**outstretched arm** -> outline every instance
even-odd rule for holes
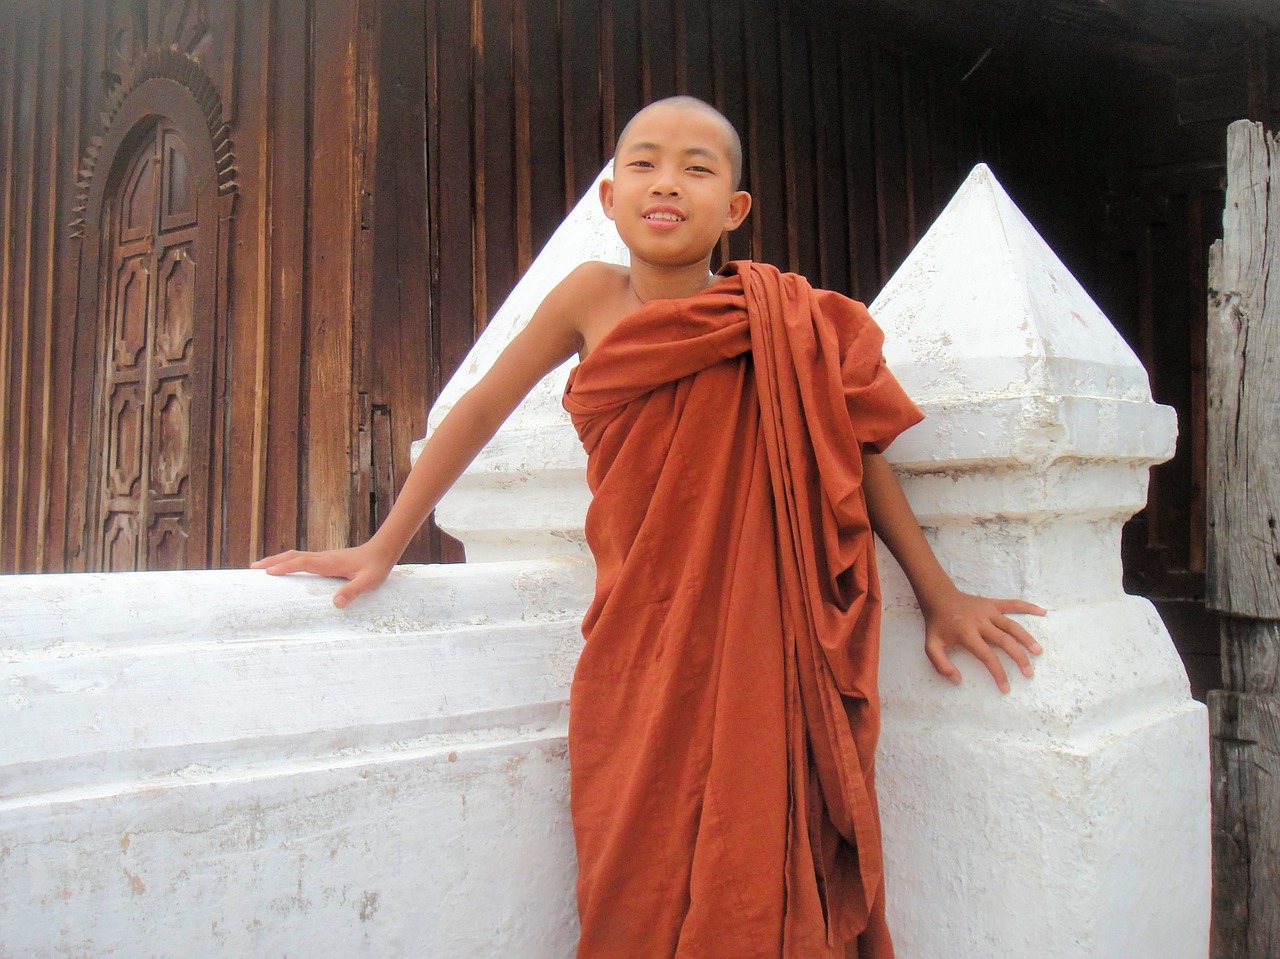
[[[461,397],[429,437],[385,521],[368,542],[352,548],[312,552],[292,550],[259,559],[251,566],[274,575],[306,572],[348,580],[334,595],[334,604],[343,608],[358,596],[382,584],[410,541],[448,490],[537,381],[579,349],[581,341],[574,314],[596,280],[589,269],[580,268],[550,293],[526,326],[504,350],[484,377]]]
[[[1042,648],[1023,627],[1006,615],[1010,613],[1044,614],[1042,607],[1017,599],[994,600],[961,592],[937,560],[887,461],[879,454],[863,452],[863,484],[871,524],[905,572],[917,598],[926,623],[926,654],[938,672],[955,684],[961,681],[960,672],[950,660],[949,652],[954,646],[968,650],[988,669],[1003,693],[1010,690],[1006,672],[995,650],[1003,650],[1029,678],[1033,672],[1028,653],[1038,655]]]

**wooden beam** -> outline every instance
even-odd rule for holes
[[[1280,437],[1275,428],[1280,419],[1280,142],[1256,124],[1240,120],[1228,131],[1228,179],[1223,241],[1214,245],[1210,260],[1208,336],[1208,462],[1211,466],[1207,604],[1225,614],[1221,634],[1225,689],[1209,693],[1213,774],[1214,883],[1212,959],[1263,959],[1277,954],[1280,938],[1280,800],[1280,606]]]
[[[1280,144],[1258,124],[1241,121],[1228,128],[1228,183],[1223,245],[1210,284],[1208,358],[1208,390],[1211,425],[1207,459],[1216,473],[1210,496],[1209,549],[1206,590],[1209,607],[1232,615],[1280,620],[1280,443],[1275,426],[1280,420]]]

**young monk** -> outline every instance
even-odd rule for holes
[[[921,415],[882,363],[882,335],[861,305],[763,265],[739,261],[712,275],[710,258],[722,234],[745,221],[752,198],[739,189],[742,149],[731,123],[706,103],[682,96],[650,105],[633,117],[618,140],[613,179],[601,184],[600,199],[630,252],[630,266],[584,263],[555,288],[481,381],[462,398],[430,436],[387,520],[367,544],[318,554],[290,551],[253,564],[274,574],[304,571],[347,579],[333,599],[340,608],[383,581],[435,504],[535,383],[571,355],[579,355],[564,400],[587,450],[592,500],[585,531],[597,565],[596,593],[582,625],[586,643],[572,685],[569,739],[581,933],[578,957],[749,959],[893,956],[885,921],[879,821],[873,784],[876,736],[879,594],[871,529],[878,533],[907,573],[926,621],[925,653],[942,676],[961,681],[948,652],[965,648],[985,665],[1003,692],[1010,688],[997,649],[1029,676],[1040,645],[1006,614],[1044,612],[1026,601],[990,600],[961,593],[939,565],[881,452]]]

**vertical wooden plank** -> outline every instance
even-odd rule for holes
[[[930,125],[931,111],[926,71],[914,61],[906,61],[903,73],[903,108],[906,126],[907,164],[906,186],[908,193],[907,220],[907,250],[913,248],[932,220],[932,199],[935,192],[933,178],[933,137]]]
[[[674,25],[674,72],[672,94],[691,94],[689,70],[690,63],[689,46],[688,19],[685,0],[670,0],[671,8],[671,15]],[[709,92],[704,92],[698,95],[704,100],[708,98]],[[697,65],[701,66],[706,62],[701,59]]]
[[[1259,125],[1239,120],[1229,128],[1227,199],[1219,272],[1210,281],[1208,356],[1208,383],[1210,423],[1208,456],[1219,478],[1212,491],[1206,601],[1210,608],[1245,617],[1280,621],[1280,436],[1276,428],[1276,410],[1280,408],[1280,299],[1275,296],[1276,277],[1280,277],[1280,136],[1266,133]]]
[[[877,195],[877,164],[874,151],[874,126],[872,101],[871,58],[866,37],[852,36],[841,47],[840,75],[846,187],[846,215],[849,233],[849,266],[851,295],[860,300],[870,301],[880,286],[879,279],[883,257],[881,250],[881,213]]]
[[[1211,493],[1206,586],[1207,606],[1225,613],[1221,632],[1224,690],[1209,693],[1212,742],[1215,884],[1212,959],[1246,959],[1273,954],[1280,939],[1280,810],[1280,674],[1280,445],[1274,412],[1280,407],[1280,304],[1276,303],[1274,278],[1280,274],[1280,137],[1266,132],[1260,124],[1240,120],[1229,127],[1224,237],[1211,258],[1207,336],[1208,456],[1218,478]]]
[[[907,161],[904,151],[905,142],[901,86],[900,57],[876,44],[872,50],[872,86],[877,210],[879,222],[879,287],[884,285],[908,252],[906,171]]]
[[[604,125],[602,121],[601,32],[600,12],[595,0],[562,0],[561,9],[563,18],[562,61],[566,75],[563,86],[565,127],[566,210],[570,209],[590,186],[607,156],[611,154],[613,143],[605,146]],[[622,5],[620,0],[615,5],[615,12]],[[625,107],[619,102],[617,110]]]
[[[9,400],[10,380],[9,344],[13,335],[14,315],[12,303],[15,280],[15,264],[13,240],[16,201],[15,180],[17,173],[17,102],[19,86],[17,56],[19,33],[18,24],[4,34],[4,54],[0,60],[0,155],[5,160],[0,170],[0,489],[14,490],[9,450],[14,406]],[[8,561],[16,537],[5,512],[0,509],[0,573],[14,572]],[[12,499],[12,493],[3,498]]]
[[[784,268],[790,260],[786,232],[776,226],[787,222],[785,170],[782,146],[780,84],[776,10],[767,0],[746,0],[744,7],[747,51],[748,138],[750,143],[753,195],[758,214],[752,224],[753,257]]]
[[[787,269],[816,278],[819,273],[815,236],[813,184],[813,121],[809,83],[810,50],[800,13],[781,5],[777,12],[779,56],[779,77],[784,188],[785,192]]]
[[[77,302],[73,305],[76,333],[72,358],[69,436],[80,438],[69,449],[67,525],[67,561],[71,571],[83,571],[94,564],[88,550],[94,539],[89,523],[93,522],[90,512],[95,494],[92,484],[99,470],[94,439],[98,400],[95,391],[102,339],[99,329],[103,307],[100,298],[82,315],[80,299],[88,291],[78,291]],[[80,128],[83,132],[77,159],[85,159],[91,146],[102,133],[100,114],[105,78],[108,73],[110,28],[113,8],[107,5],[84,4],[85,38],[84,84],[81,108]],[[92,174],[95,178],[108,177],[110,158],[99,157]],[[85,222],[85,236],[100,231],[101,223]],[[76,268],[81,271],[95,268],[80,259]],[[83,251],[85,244],[80,242],[76,245]]]
[[[431,253],[431,277],[427,291],[430,321],[428,325],[430,368],[430,397],[434,399],[472,342],[470,316],[464,311],[450,309],[446,298],[445,269],[448,214],[456,206],[444,189],[452,170],[463,165],[469,170],[469,153],[459,157],[457,149],[445,150],[449,128],[447,110],[458,96],[470,97],[469,77],[464,70],[459,83],[448,62],[453,43],[469,43],[466,23],[460,36],[450,37],[446,6],[459,6],[436,0],[426,0],[425,21],[427,60],[427,124],[428,242]],[[431,556],[443,562],[460,562],[465,558],[461,544],[439,531],[432,517],[428,522]],[[469,174],[464,182],[470,187]]]
[[[1154,395],[1157,401],[1174,407],[1180,424],[1185,424],[1189,430],[1193,414],[1191,409],[1189,273],[1180,267],[1187,262],[1186,234],[1182,228],[1186,221],[1186,195],[1177,191],[1168,197],[1168,218],[1152,225],[1151,231],[1154,274],[1154,315],[1158,318],[1159,332],[1155,339],[1156,368],[1163,371],[1162,381],[1154,383]],[[1180,443],[1173,459],[1159,466],[1152,473],[1160,475],[1162,514],[1161,523],[1167,560],[1172,568],[1188,569],[1191,488],[1190,443]]]
[[[811,17],[806,25],[816,68],[810,72],[808,94],[814,118],[815,151],[813,161],[813,179],[815,187],[814,222],[813,228],[817,246],[814,280],[823,287],[848,293],[851,289],[849,271],[849,242],[850,224],[842,214],[847,204],[846,193],[849,185],[843,174],[846,165],[839,83],[835,81],[843,19],[829,14]]]
[[[616,49],[616,35],[614,17],[614,6],[612,0],[602,0],[599,6],[600,18],[599,38],[600,50],[599,76],[602,126],[601,139],[606,157],[611,157],[615,151],[616,140],[627,118],[619,116],[616,96],[617,68],[615,59]]]
[[[443,381],[440,360],[441,324],[441,272],[444,253],[440,243],[441,189],[441,171],[440,154],[442,106],[440,92],[442,72],[440,65],[441,32],[442,28],[438,0],[424,0],[424,32],[426,91],[425,115],[426,119],[426,137],[424,146],[427,199],[427,239],[429,274],[427,290],[427,353],[430,359],[428,389],[430,396],[438,396]]]
[[[651,44],[647,42],[649,33],[653,28],[654,14],[651,10],[652,0],[637,0],[636,6],[638,19],[638,29],[628,39],[633,37],[636,57],[639,64],[640,94],[640,106],[652,102],[659,97],[655,94],[654,79],[655,63],[653,62],[654,52]],[[663,33],[664,39],[669,39],[670,33],[664,29]]]
[[[408,472],[410,443],[424,434],[427,410],[434,397],[431,388],[430,270],[429,266],[427,185],[425,157],[427,137],[427,60],[424,56],[426,21],[423,0],[386,0],[380,6],[379,73],[373,259],[369,390],[372,400],[369,423],[372,466],[373,519],[380,524]],[[429,526],[410,543],[401,561],[428,562],[438,558]]]
[[[3,561],[15,572],[23,571],[24,549],[27,541],[26,518],[29,509],[32,405],[31,388],[33,349],[37,349],[38,321],[32,314],[36,249],[35,219],[40,111],[41,73],[38,67],[41,27],[34,17],[25,23],[19,65],[23,78],[19,100],[19,134],[22,138],[17,185],[19,215],[14,255],[17,278],[13,338],[10,344],[11,382],[10,399],[14,403],[16,426],[13,437],[16,442],[13,470],[8,489],[15,491],[5,499],[6,520],[13,531],[13,550]]]
[[[518,279],[517,220],[514,201],[517,190],[513,56],[513,0],[483,0],[485,48],[483,83],[484,99],[483,141],[477,152],[486,182],[492,185],[485,206],[488,219],[485,243],[477,248],[483,260],[486,296],[480,305],[481,311],[479,332],[508,295]]]
[[[41,301],[36,315],[40,333],[39,354],[39,439],[37,445],[39,466],[35,487],[36,507],[28,523],[28,548],[24,563],[27,571],[38,572],[46,569],[51,492],[50,487],[53,452],[53,353],[56,307],[58,234],[62,157],[61,77],[63,68],[62,23],[57,11],[46,7],[42,63],[45,73],[42,83],[44,93],[43,128],[46,153],[42,163],[42,180],[38,192],[43,207],[41,215]]]
[[[1207,315],[1207,245],[1205,241],[1205,202],[1202,193],[1194,191],[1188,198],[1187,219],[1187,275],[1189,279],[1189,292],[1183,308],[1189,317],[1190,430],[1190,484],[1188,561],[1187,568],[1193,572],[1204,573],[1206,566],[1207,506],[1205,483],[1208,465],[1206,455],[1206,421],[1207,401],[1206,363]]]
[[[711,44],[713,11],[706,4],[685,0],[674,0],[679,30],[677,35],[676,76],[677,90],[704,100],[725,112],[719,100],[720,92],[716,83],[717,62],[725,54],[732,54],[732,49],[719,50],[720,45],[727,47],[733,42],[730,35],[723,36],[718,44]]]
[[[1273,956],[1280,939],[1280,913],[1274,892],[1280,885],[1280,845],[1275,824],[1280,823],[1280,793],[1275,784],[1280,777],[1280,697],[1215,690],[1207,695],[1213,734],[1211,745],[1214,820],[1213,839],[1214,889],[1210,959],[1258,959]],[[1253,644],[1268,643],[1280,649],[1280,629],[1272,623],[1258,626],[1269,634],[1245,636],[1241,629],[1236,638]]]
[[[564,157],[565,139],[564,126],[567,122],[562,112],[560,45],[545,39],[559,36],[560,28],[556,5],[533,0],[516,0],[523,10],[529,39],[536,38],[536,55],[529,57],[526,83],[530,117],[537,120],[529,124],[529,152],[537,161],[529,164],[530,200],[530,243],[534,257],[558,226],[565,214],[566,179]]]
[[[684,18],[679,17],[670,0],[640,0],[636,12],[636,47],[640,65],[640,96],[635,105],[624,117],[618,117],[618,123],[622,123],[644,105],[686,91],[680,75],[684,69],[680,63],[685,54]]]
[[[648,101],[648,68],[642,57],[642,45],[639,39],[644,29],[640,16],[643,10],[637,0],[613,0],[608,7],[608,18],[602,20],[601,61],[602,86],[608,93],[609,109],[603,117],[606,126],[605,135],[609,156],[614,152],[617,137],[631,117]]]
[[[83,5],[75,0],[62,0],[59,15],[63,30],[64,63],[60,113],[62,146],[58,167],[59,198],[55,220],[57,291],[53,332],[55,340],[52,400],[51,405],[50,510],[44,571],[59,572],[67,569],[67,499],[70,488],[69,459],[71,376],[78,283],[78,273],[75,255],[79,247],[67,238],[67,227],[73,218],[77,161],[82,151],[81,104],[86,97],[84,63],[85,57]]]
[[[751,145],[748,141],[748,108],[745,72],[746,45],[740,0],[736,0],[723,11],[723,17],[707,17],[698,35],[702,50],[702,58],[710,62],[712,67],[712,101],[736,127],[743,142],[744,166],[741,188],[753,193],[753,171],[749,162]],[[753,257],[752,239],[761,215],[754,206],[747,223],[721,242],[720,262]],[[690,9],[703,9],[698,3]]]
[[[479,202],[475,195],[473,142],[471,6],[449,2],[438,2],[435,6],[437,35],[435,100],[431,111],[436,119],[429,164],[434,178],[432,194],[435,236],[432,242],[438,271],[434,279],[435,311],[441,382],[449,378],[465,356],[475,338],[475,293],[473,280],[480,251],[474,248],[473,212]]]
[[[374,215],[373,201],[376,177],[377,131],[378,126],[377,23],[378,0],[357,0],[355,14],[353,149],[354,222],[352,228],[352,338],[350,376],[353,401],[349,408],[352,443],[362,437],[368,441],[368,447],[353,454],[352,505],[347,541],[353,544],[367,540],[375,530],[371,522],[375,513],[368,505],[373,498],[372,404],[365,410],[355,401],[361,394],[366,396],[371,374],[371,354],[373,350],[372,294]]]
[[[527,0],[512,0],[512,88],[514,123],[514,209],[515,223],[516,275],[523,275],[534,259],[533,241],[532,178],[531,172],[532,150],[530,122],[530,69]]]
[[[307,438],[304,485],[307,491],[306,514],[306,544],[313,550],[347,545],[351,507],[352,437],[351,433],[352,387],[353,232],[356,226],[354,97],[358,0],[325,4],[325,16],[312,16],[311,154],[313,159],[308,186],[308,235],[306,323],[306,375],[305,434]]]
[[[1156,324],[1154,242],[1151,224],[1143,226],[1137,257],[1138,315],[1140,348],[1139,353],[1150,380],[1154,383],[1159,380],[1159,368],[1156,356]],[[1164,473],[1156,468],[1152,472],[1144,514],[1146,518],[1147,546],[1150,550],[1164,547]]]
[[[232,444],[226,451],[225,503],[228,511],[238,508],[241,520],[224,533],[223,549],[232,565],[264,555],[267,519],[268,435],[272,393],[270,348],[272,323],[271,190],[272,150],[271,123],[276,107],[272,94],[275,54],[272,19],[276,3],[265,3],[239,34],[245,50],[232,49],[230,58],[243,56],[246,62],[231,74],[238,90],[249,91],[244,104],[235,107],[240,129],[253,131],[249,138],[253,148],[240,151],[238,175],[245,199],[237,227],[252,239],[252,276],[242,279],[247,270],[232,270],[234,287],[231,297],[238,319],[254,318],[251,334],[240,321],[232,324],[232,372],[252,369],[252,405],[239,409],[235,397],[229,398],[231,422],[250,422],[251,442],[243,452],[244,444]],[[287,448],[276,455],[289,455]]]
[[[962,161],[958,153],[960,115],[961,107],[958,98],[944,91],[935,74],[929,73],[930,132],[933,154],[933,193],[930,220],[935,218],[958,188],[966,171],[962,169]]]
[[[307,543],[303,416],[304,387],[302,358],[306,349],[307,265],[309,259],[307,229],[308,184],[311,179],[311,109],[308,95],[311,85],[310,33],[312,12],[309,0],[276,0],[263,6],[255,28],[271,53],[271,62],[261,79],[268,91],[259,122],[265,152],[259,174],[269,207],[266,212],[269,286],[263,305],[267,335],[265,452],[262,461],[262,553],[268,554]]]
[[[473,161],[472,172],[473,183],[472,236],[472,297],[471,308],[473,336],[478,336],[488,322],[486,257],[487,253],[487,177],[485,143],[487,100],[484,0],[471,0],[471,44],[472,52],[470,86],[472,115],[470,124]]]

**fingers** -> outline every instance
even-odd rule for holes
[[[1002,616],[992,620],[995,626],[1014,639],[1020,646],[1034,655],[1039,655],[1043,652],[1043,648],[1025,628],[1015,621]]]
[[[274,567],[283,561],[290,559],[298,555],[299,551],[293,549],[261,558],[251,563],[249,568],[254,569],[266,569],[269,571]]]
[[[370,582],[370,577],[362,573],[352,578],[334,594],[333,601],[334,605],[339,608],[345,608],[352,601],[365,592],[366,592],[378,584]]]
[[[1003,614],[1012,613],[1023,613],[1042,616],[1047,615],[1047,610],[1037,605],[1018,599],[992,600],[998,612]]]
[[[965,643],[965,648],[983,664],[991,675],[1002,693],[1007,693],[1011,690],[1007,675],[1002,663],[994,650],[987,637],[983,636]]]
[[[960,684],[962,678],[960,672],[949,659],[944,644],[929,642],[926,645],[926,654],[937,672],[943,677],[955,685]]]
[[[1018,640],[1007,627],[998,620],[993,620],[991,624],[983,630],[983,639],[989,644],[1002,650],[1018,667],[1020,671],[1025,677],[1030,678],[1034,675],[1033,668],[1029,659],[1027,647]],[[1009,626],[1017,626],[1011,621],[1006,621]]]
[[[993,677],[1002,693],[1008,693],[1010,688],[1007,675],[998,657],[990,646],[981,637],[967,636],[951,644],[967,651],[981,662]],[[961,680],[960,671],[950,660],[945,642],[926,642],[926,653],[937,672],[952,683],[959,686]]]
[[[1003,694],[1010,691],[1008,675],[998,651],[1009,657],[1026,678],[1034,675],[1030,655],[1039,655],[1043,650],[1033,636],[1008,614],[1045,615],[1046,611],[1040,606],[1018,599],[993,600],[961,593],[941,609],[935,609],[928,618],[925,652],[938,673],[953,683],[960,683],[960,672],[950,660],[950,649],[957,647],[968,651],[986,668]]]
[[[310,572],[325,575],[331,575],[318,559],[318,555],[302,551],[290,550],[290,551],[260,560],[250,565],[253,569],[264,569],[269,575],[283,575],[299,572]]]

